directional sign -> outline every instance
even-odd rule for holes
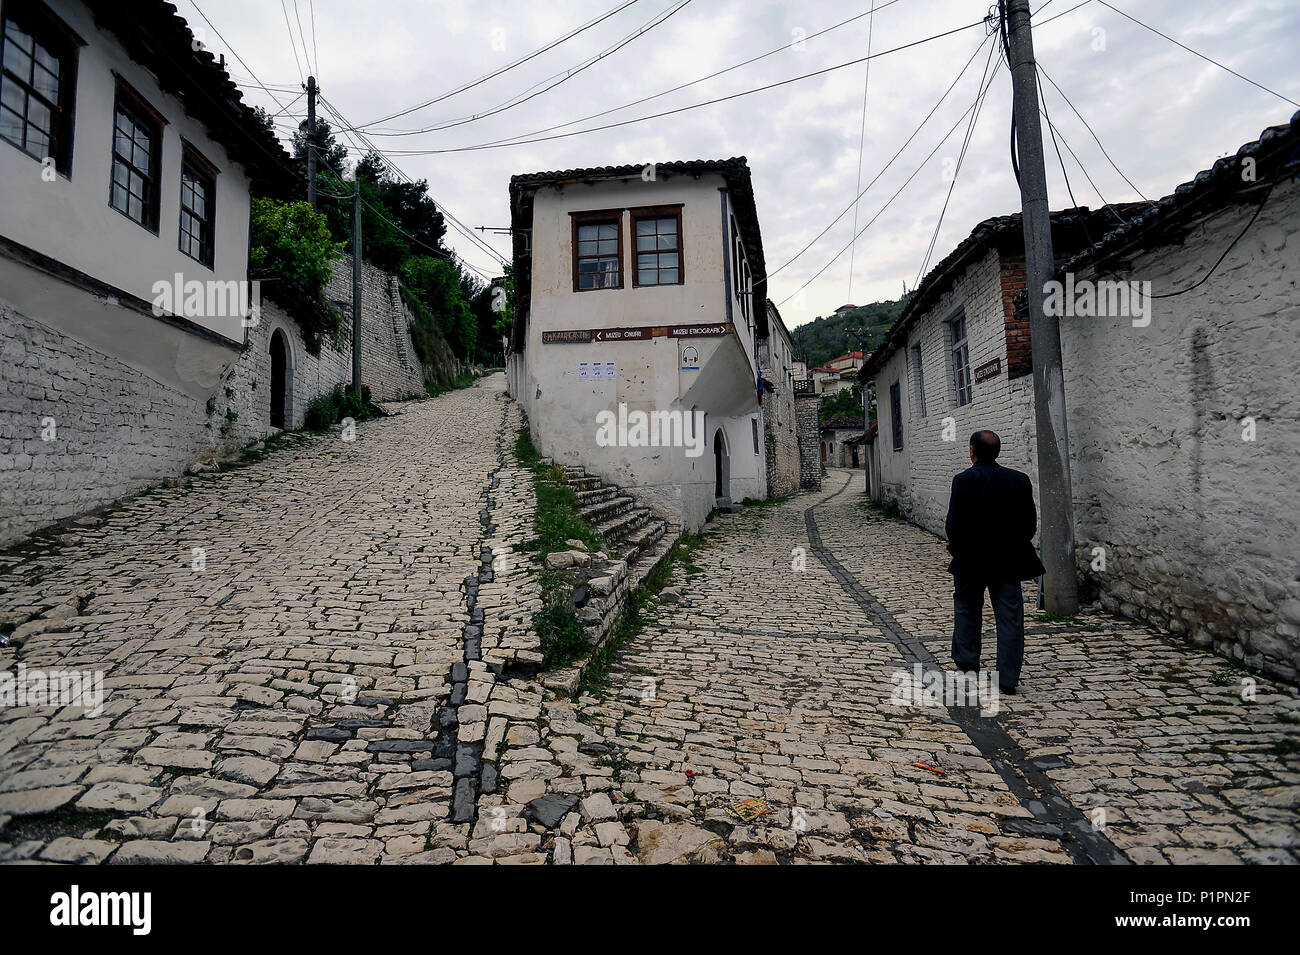
[[[592,342],[611,342],[653,339],[655,329],[651,326],[641,326],[604,329],[594,329],[590,332]]]
[[[995,358],[990,361],[975,368],[973,374],[973,379],[975,383],[980,383],[998,377],[1001,371],[1000,358]]]
[[[733,329],[732,323],[717,323],[713,324],[699,324],[675,326],[670,326],[668,330],[669,336],[681,338],[688,337],[720,337],[731,333]]]
[[[565,330],[542,331],[542,344],[559,343],[590,343],[592,339],[592,331],[587,329],[569,329]]]

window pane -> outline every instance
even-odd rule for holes
[[[48,155],[49,149],[49,137],[45,131],[37,127],[29,125],[27,128],[27,151],[39,155],[43,158]]]
[[[598,226],[599,232],[600,239],[617,239],[617,228],[616,224],[610,223],[608,224],[601,224]]]
[[[661,234],[676,234],[676,222],[675,218],[664,218],[657,220],[658,232]]]
[[[661,253],[659,256],[659,265],[661,268],[668,267],[676,268],[678,265],[678,255],[674,252],[672,253]]]
[[[115,182],[111,188],[111,205],[124,213],[127,209],[127,192],[123,186]]]
[[[636,222],[636,232],[638,236],[647,235],[653,235],[655,232],[655,225],[654,220],[646,219],[638,219]]]
[[[28,121],[42,129],[48,131],[52,129],[51,116],[51,110],[37,100],[29,98],[28,105]]]
[[[52,74],[57,78],[59,71],[59,63],[58,58],[43,46],[37,44],[35,47],[35,54],[37,63]]]
[[[15,21],[5,20],[5,31],[6,47],[11,43],[16,47],[29,53],[33,50],[34,42],[31,36],[20,29]]]
[[[597,227],[594,225],[580,225],[578,229],[578,235],[580,240],[593,240],[597,238]]]
[[[150,171],[150,157],[148,148],[137,145],[133,148],[132,162],[135,167],[147,175]]]
[[[643,285],[653,285],[658,284],[658,273],[656,270],[648,269],[646,270],[640,270],[638,274],[638,284]]]
[[[0,136],[22,147],[23,129],[23,121],[8,109],[0,109]]]
[[[580,240],[578,246],[578,251],[580,256],[594,255],[597,251],[597,242],[593,240],[588,241]]]
[[[129,197],[128,210],[129,216],[139,222],[143,223],[144,219],[144,213],[142,200],[134,196]]]
[[[675,234],[672,235],[660,235],[658,238],[658,247],[661,249],[677,249],[677,239]]]
[[[113,171],[113,181],[115,185],[125,188],[128,183],[128,171],[126,165],[119,160],[114,162]]]
[[[20,115],[24,114],[25,95],[21,87],[6,77],[0,84],[0,103],[9,108]]]
[[[597,243],[597,250],[599,254],[608,255],[617,254],[617,239],[606,239],[602,238]]]
[[[679,282],[679,273],[677,268],[670,269],[661,269],[659,273],[660,280],[660,284],[675,284]]]
[[[32,65],[32,58],[20,48],[17,44],[6,41],[3,59],[3,67],[12,72],[25,81],[29,79]]]
[[[642,254],[638,256],[638,269],[653,269],[658,267],[657,255],[652,254]]]
[[[656,238],[652,235],[638,235],[637,240],[637,251],[653,251],[656,247]]]

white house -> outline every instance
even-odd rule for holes
[[[510,185],[517,305],[508,366],[510,391],[523,403],[538,450],[560,463],[579,465],[612,483],[638,489],[648,501],[689,529],[699,528],[713,508],[766,495],[766,454],[760,403],[759,342],[768,335],[763,251],[748,164],[740,158],[579,169],[514,176]],[[648,434],[636,425],[649,420]]]
[[[7,388],[0,400],[0,540],[141,488],[164,475],[178,473],[203,450],[206,402],[240,351],[253,296],[247,285],[250,191],[256,182],[265,192],[281,192],[292,173],[288,158],[272,133],[260,125],[219,62],[203,50],[170,3],[152,0],[124,3],[102,0],[0,0],[0,318]]]

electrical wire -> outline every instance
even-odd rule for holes
[[[644,25],[609,48],[569,70],[555,75],[541,82],[550,84],[538,89],[539,84],[486,111],[469,116],[418,129],[383,132],[372,130],[367,135],[390,137],[403,137],[448,129],[478,121],[504,112],[556,88],[660,25],[684,8],[692,0],[676,0],[675,4],[658,14]]]
[[[836,224],[840,221],[893,164],[916,137],[941,106],[975,60],[987,41],[981,40],[960,71],[928,113],[880,171],[876,175],[840,213],[807,244],[798,252],[776,269],[768,271],[767,276],[769,280],[799,258],[811,248]]]
[[[300,82],[305,82],[305,78],[303,74],[301,62],[299,61],[296,44],[294,40],[293,32],[289,22],[287,8],[285,0],[280,0],[289,37],[296,66],[300,76]]]
[[[860,195],[862,165],[865,148],[865,128],[867,112],[869,84],[871,62],[868,58],[865,69],[858,163],[854,191]],[[855,263],[856,243],[852,243],[850,251],[850,261],[846,302],[852,302],[852,288]],[[870,55],[874,29],[874,18],[875,6],[873,0],[868,23],[867,54]],[[853,221],[852,232],[856,233],[858,217],[858,199],[853,200]]]
[[[430,106],[466,91],[529,61],[606,20],[639,1],[637,0],[625,0],[627,1],[527,55],[473,81],[434,98],[353,128],[363,129],[389,121]]]
[[[239,55],[206,15],[193,0],[190,0],[191,4],[197,12],[240,64],[245,68],[256,83],[279,108],[283,111],[285,107],[257,77],[255,73]]]

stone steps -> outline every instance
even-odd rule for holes
[[[638,501],[634,494],[604,483],[599,477],[587,474],[582,467],[565,466],[565,483],[576,492],[580,516],[600,537],[606,562],[603,566],[593,566],[588,598],[576,612],[594,651],[604,643],[631,593],[642,586],[656,566],[669,557],[681,529]],[[569,692],[578,685],[583,664],[569,670],[555,672],[547,682],[551,688]]]

